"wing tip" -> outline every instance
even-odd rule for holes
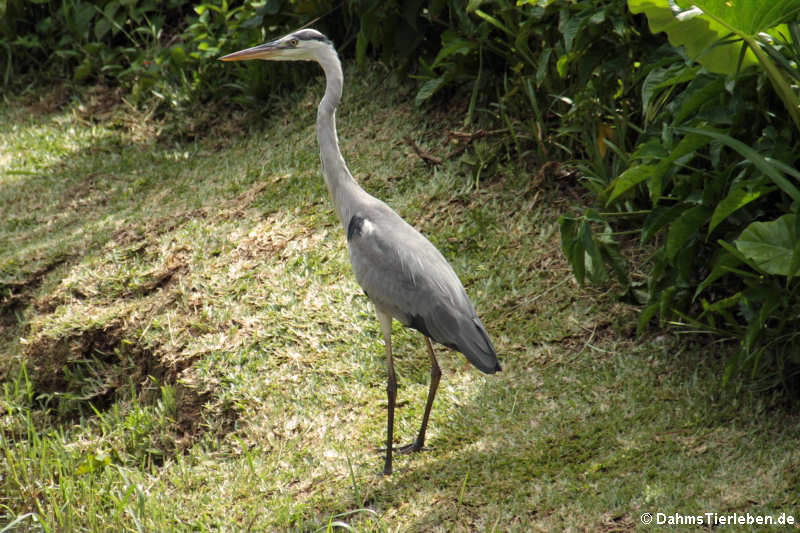
[[[489,374],[493,374],[503,370],[497,358],[496,353],[492,352],[488,354],[482,354],[476,357],[474,353],[466,354],[468,360],[477,368],[484,373]]]
[[[442,328],[436,327],[431,327],[423,315],[410,315],[406,325],[420,332],[431,339],[443,345],[462,353],[468,361],[481,371],[487,374],[493,374],[502,370],[501,366],[498,360],[495,348],[479,318],[475,316],[469,321],[452,320],[451,330],[456,332],[442,335]],[[470,332],[470,322],[476,328]]]
[[[475,345],[476,350],[462,351],[471,363],[484,373],[489,374],[493,374],[502,370],[493,344],[479,318],[473,317],[472,321],[477,331],[484,342],[485,346]]]

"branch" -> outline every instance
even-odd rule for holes
[[[431,164],[435,165],[439,165],[442,163],[442,159],[424,151],[409,137],[405,137],[404,139],[407,144],[412,148],[418,157]]]

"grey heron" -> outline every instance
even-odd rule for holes
[[[441,372],[430,339],[464,354],[476,368],[490,375],[501,370],[494,347],[461,282],[451,266],[432,244],[385,203],[364,191],[350,173],[340,151],[335,124],[335,111],[340,101],[343,87],[343,74],[339,58],[330,40],[315,29],[302,29],[271,42],[236,52],[219,58],[224,62],[256,59],[278,61],[317,61],[326,75],[326,89],[317,112],[317,134],[324,179],[346,236],[349,255],[355,277],[373,304],[383,334],[388,375],[387,390],[387,438],[384,474],[392,473],[393,428],[397,386],[392,354],[391,333],[393,319],[424,334],[431,363],[430,385],[419,434],[411,444],[397,449],[399,454],[423,450],[429,416],[441,376]]]

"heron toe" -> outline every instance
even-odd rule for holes
[[[417,440],[416,440],[411,443],[407,445],[399,447],[394,448],[395,453],[400,454],[409,454],[422,451],[429,450],[424,445]]]
[[[430,450],[430,447],[425,447],[416,440],[411,443],[407,445],[403,446],[396,446],[392,448],[393,452],[397,454],[405,455],[417,452]],[[388,450],[384,447],[375,449],[376,453],[384,454]]]

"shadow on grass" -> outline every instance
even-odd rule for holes
[[[623,340],[602,341],[580,353],[556,348],[556,357],[545,367],[535,367],[541,346],[506,358],[503,375],[486,379],[470,402],[457,406],[436,405],[449,412],[431,431],[430,450],[396,462],[395,474],[362,487],[363,506],[383,514],[384,525],[393,524],[399,509],[418,511],[404,526],[411,531],[457,530],[547,531],[571,528],[594,531],[635,530],[643,512],[686,514],[744,512],[775,515],[797,507],[794,441],[800,436],[799,415],[786,411],[786,395],[724,390],[719,379],[725,360],[716,350],[728,349],[698,339],[669,337],[659,342]],[[373,467],[377,473],[381,460],[376,454]]]

